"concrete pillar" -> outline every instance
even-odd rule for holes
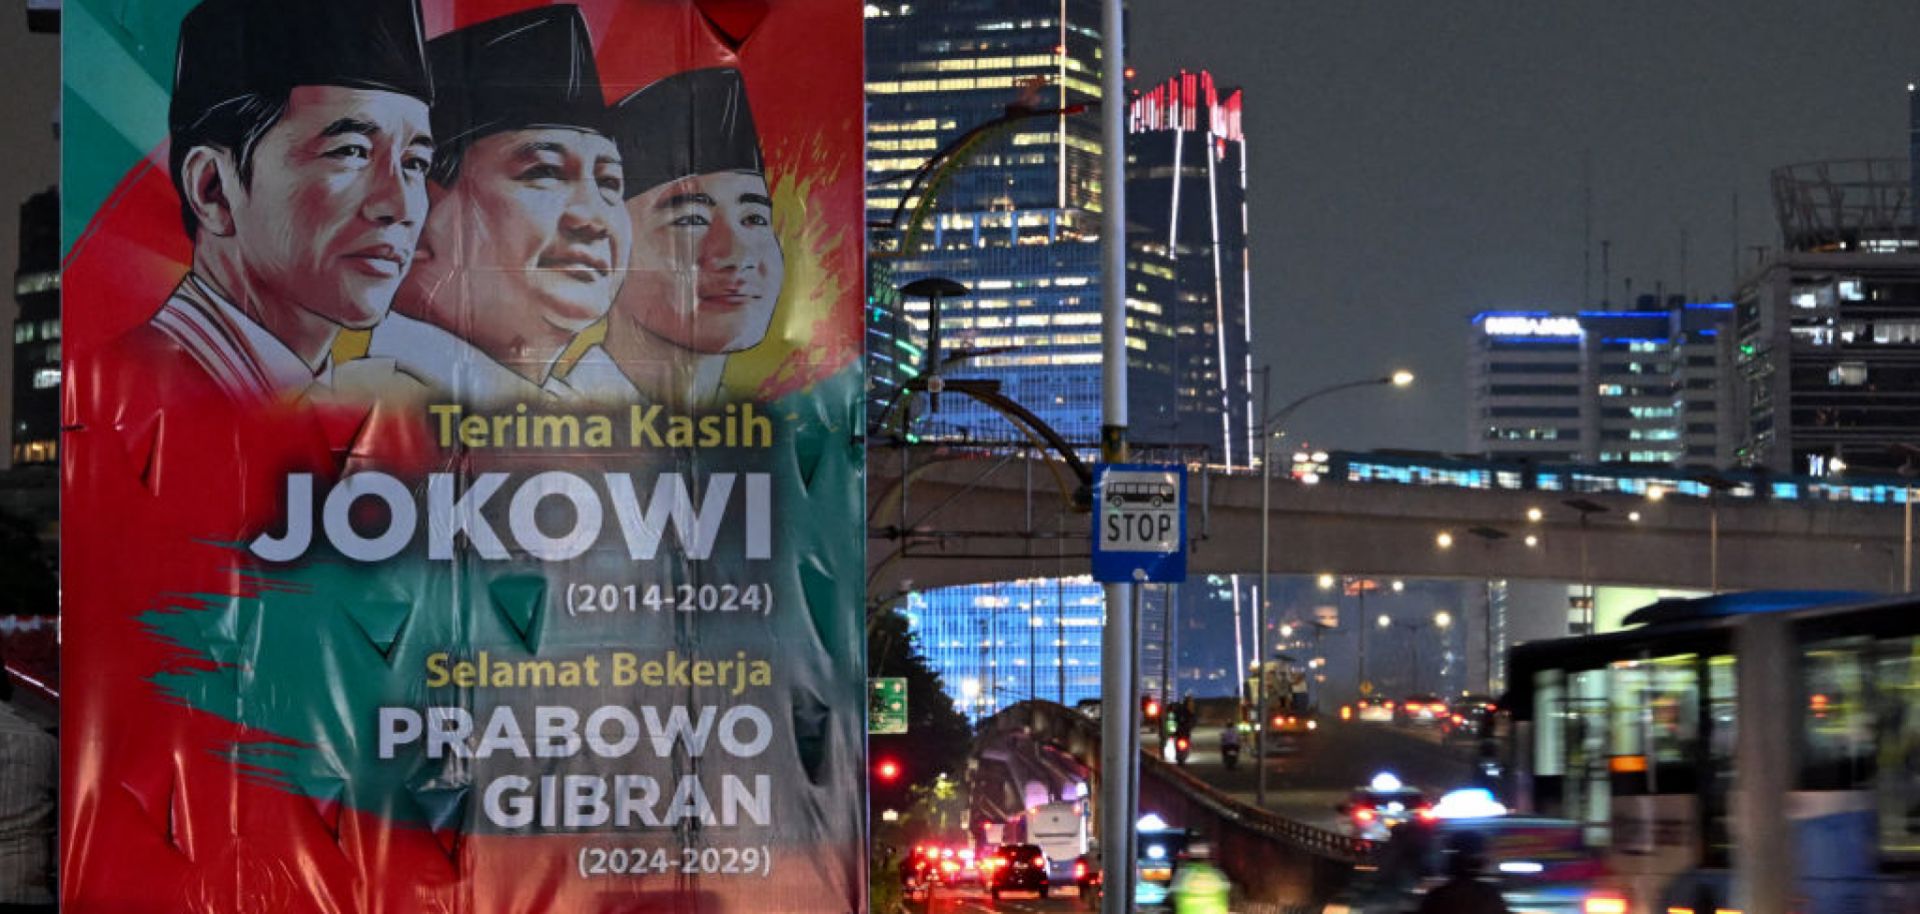
[[[1796,779],[1793,732],[1799,716],[1785,711],[1798,707],[1798,660],[1788,624],[1781,618],[1758,615],[1747,618],[1735,637],[1739,713],[1732,830],[1735,896],[1730,906],[1751,914],[1788,914],[1795,890],[1793,834],[1785,806]]]

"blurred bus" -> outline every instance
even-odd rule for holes
[[[1920,910],[1920,599],[1809,592],[1759,592],[1655,603],[1628,616],[1626,631],[1520,645],[1511,651],[1510,694],[1501,707],[1513,717],[1506,799],[1517,811],[1583,822],[1589,841],[1604,848],[1627,911],[1657,914],[1766,914]]]

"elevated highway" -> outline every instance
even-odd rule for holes
[[[1315,486],[1277,477],[1272,482],[1271,570],[1277,574],[1342,573],[1466,579],[1506,578],[1703,589],[1712,583],[1716,539],[1721,589],[1806,588],[1888,591],[1901,587],[1907,551],[1901,507],[1834,502],[1671,497],[1657,503],[1638,496],[1327,482]],[[1074,507],[1075,474],[1060,461],[924,446],[874,446],[869,450],[869,592],[881,598],[904,590],[1086,572],[1091,521],[1085,507]],[[1261,480],[1256,474],[1197,473],[1189,482],[1190,573],[1199,574],[1253,573],[1260,569]],[[1587,515],[1564,503],[1575,497],[1608,510]],[[1437,545],[1442,532],[1452,536],[1451,549]],[[1532,508],[1542,511],[1539,523],[1527,519]]]

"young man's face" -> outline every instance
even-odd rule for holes
[[[631,199],[626,205],[634,227],[634,264],[617,303],[622,314],[653,334],[683,348],[702,354],[729,353],[757,345],[767,332],[784,280],[784,258],[771,222],[771,199],[763,175],[745,172],[717,172],[670,182]]]
[[[553,334],[549,328],[577,333],[606,314],[625,272],[631,245],[631,228],[622,206],[622,169],[615,143],[597,133],[571,129],[536,129],[500,132],[476,140],[465,153],[454,185],[436,199],[422,243],[423,259],[434,265],[409,282],[459,282],[465,327],[454,329],[487,350]]]
[[[383,318],[410,264],[428,206],[426,175],[433,150],[426,103],[394,92],[323,86],[293,88],[285,115],[263,135],[255,150],[250,181],[228,191],[235,240],[248,279],[262,300],[293,303],[342,327],[364,330]]]

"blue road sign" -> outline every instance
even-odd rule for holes
[[[1095,523],[1092,557],[1092,574],[1099,582],[1178,583],[1187,579],[1186,471],[1183,465],[1097,464],[1094,477]]]

